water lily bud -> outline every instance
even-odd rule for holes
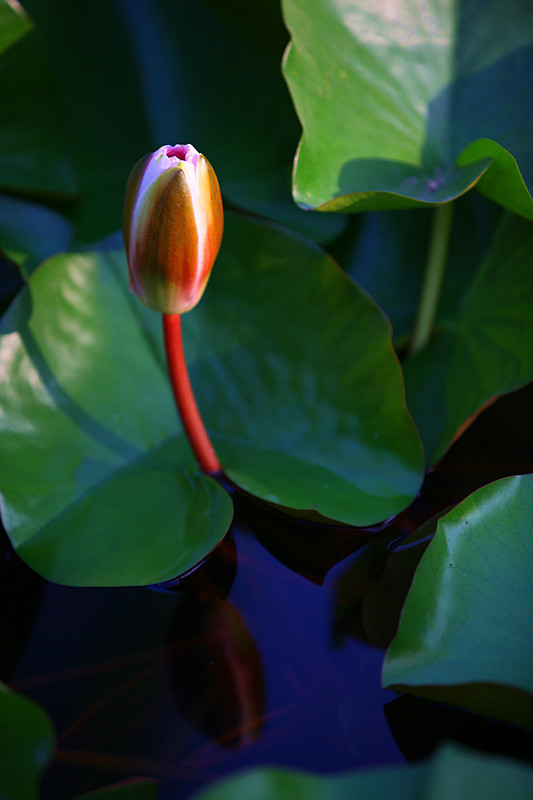
[[[213,167],[191,144],[170,146],[166,145],[141,159],[132,170],[126,189],[123,222],[123,229],[130,279],[130,289],[151,309],[167,314],[181,314],[193,308],[201,298],[221,243],[223,224],[223,210],[219,186]]]

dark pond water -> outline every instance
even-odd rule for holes
[[[161,779],[160,800],[179,800],[223,773],[250,765],[275,764],[327,772],[403,762],[427,756],[443,739],[453,739],[475,747],[525,758],[533,751],[531,737],[518,729],[412,697],[402,697],[379,687],[384,647],[393,634],[403,592],[378,582],[386,559],[397,559],[400,586],[406,586],[424,545],[404,551],[398,541],[439,510],[453,504],[478,487],[506,475],[533,471],[533,434],[530,423],[533,394],[531,387],[501,399],[483,414],[430,475],[415,505],[380,532],[325,530],[290,522],[251,502],[238,498],[236,520],[224,544],[197,570],[166,591],[147,589],[71,589],[44,583],[21,563],[6,544],[0,587],[2,626],[1,678],[42,705],[54,720],[57,736],[57,755],[42,784],[43,800],[68,800],[77,794],[136,774]]]

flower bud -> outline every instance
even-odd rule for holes
[[[132,170],[126,189],[123,220],[123,228],[131,290],[151,309],[168,314],[181,314],[193,308],[201,298],[221,243],[223,224],[223,211],[219,185],[214,171],[206,159],[191,144],[171,146],[167,145],[141,159]]]

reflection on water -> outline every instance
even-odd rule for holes
[[[182,592],[177,599],[172,616],[168,638],[171,643],[167,649],[166,669],[170,691],[183,718],[194,728],[223,747],[242,748],[257,738],[263,726],[264,704],[264,686],[260,656],[242,617],[231,603],[204,592]]]
[[[310,528],[286,520],[248,501],[239,501],[232,536],[193,573],[156,591],[148,589],[72,589],[43,583],[11,555],[1,566],[3,618],[0,671],[13,687],[41,703],[53,718],[57,736],[57,756],[42,785],[42,800],[68,800],[77,794],[138,774],[161,779],[160,800],[179,800],[223,773],[248,765],[277,764],[326,772],[397,762],[427,755],[442,738],[462,740],[471,745],[524,755],[530,739],[518,730],[412,698],[401,698],[379,687],[383,648],[391,638],[410,578],[425,544],[403,549],[397,545],[437,511],[453,504],[482,484],[514,472],[532,471],[532,444],[515,420],[526,419],[533,392],[529,389],[498,402],[480,418],[429,477],[415,505],[378,533]]]
[[[382,706],[395,696],[379,687],[381,651],[352,640],[342,649],[331,645],[331,583],[327,576],[322,587],[289,570],[263,548],[247,527],[235,526],[234,533],[239,564],[226,601],[219,593],[185,589],[162,593],[146,589],[86,590],[47,585],[29,642],[19,664],[13,685],[42,704],[53,715],[58,739],[57,757],[42,786],[43,800],[67,800],[77,793],[137,774],[162,779],[160,798],[180,798],[227,770],[254,763],[274,763],[332,771],[350,766],[403,760],[387,725]],[[358,708],[357,725],[349,726],[345,708]]]

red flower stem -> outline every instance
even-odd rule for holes
[[[190,381],[184,355],[181,326],[181,316],[177,314],[163,314],[163,329],[166,355],[170,379],[178,411],[186,434],[193,451],[203,471],[209,474],[221,472],[221,466],[206,430],[198,409]]]

